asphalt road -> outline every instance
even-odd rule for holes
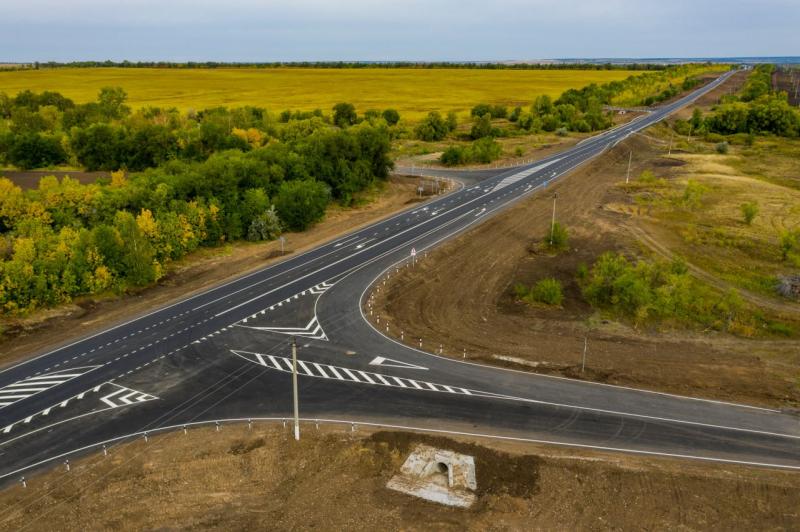
[[[194,423],[255,419],[279,419],[291,416],[291,377],[288,364],[290,337],[298,338],[302,418],[387,424],[429,430],[455,431],[641,453],[661,454],[800,469],[800,418],[790,413],[491,368],[436,356],[431,345],[414,350],[387,338],[364,318],[372,291],[380,288],[384,277],[424,259],[425,250],[479,223],[524,196],[545,192],[549,183],[600,154],[629,135],[651,125],[725,81],[730,74],[631,123],[589,139],[568,150],[528,165],[477,177],[461,189],[282,262],[0,371],[0,482],[16,482],[22,474],[131,438]]]

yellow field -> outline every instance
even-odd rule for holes
[[[579,88],[593,82],[599,83],[626,78],[635,72],[624,71],[428,69],[310,69],[288,68],[246,69],[151,69],[95,68],[65,69],[0,72],[0,91],[12,95],[25,89],[58,91],[80,103],[94,100],[100,87],[121,86],[127,91],[131,106],[157,106],[199,110],[207,107],[255,105],[277,112],[287,109],[313,110],[318,107],[327,112],[338,102],[347,101],[355,104],[358,110],[396,108],[404,118],[416,119],[432,110],[463,112],[481,102],[528,106],[537,95],[545,94],[556,97],[568,88]]]

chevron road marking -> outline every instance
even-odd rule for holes
[[[87,366],[83,367],[66,369],[32,377],[10,384],[0,389],[0,409],[4,408],[17,402],[83,375],[101,366]]]
[[[300,337],[328,341],[328,339],[316,316],[314,316],[305,328],[290,327],[269,327],[251,326],[237,325],[237,326],[261,331]]]
[[[117,387],[117,389],[101,398],[100,400],[112,408],[116,408],[130,405],[157,399],[157,397],[152,395],[125,387],[117,384],[112,384]]]

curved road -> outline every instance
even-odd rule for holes
[[[521,198],[538,191],[631,134],[653,124],[727,80],[730,72],[708,85],[633,122],[591,138],[570,149],[526,166],[509,169],[277,264],[0,371],[0,481],[10,483],[32,470],[133,437],[201,422],[289,417],[291,412],[290,337],[298,338],[301,414],[304,418],[386,424],[428,430],[446,430],[606,449],[748,463],[800,470],[800,418],[780,411],[669,395],[486,367],[440,357],[398,344],[378,331],[364,318],[372,291],[380,288],[382,277],[422,259],[425,250],[481,222]]]

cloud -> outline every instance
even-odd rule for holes
[[[633,57],[674,56],[790,55],[800,53],[795,33],[800,21],[796,0],[729,1],[695,0],[493,0],[393,0],[126,0],[115,5],[107,0],[4,0],[0,29],[0,60],[153,59],[184,60],[312,60],[316,59],[413,60],[475,60],[615,56]]]

